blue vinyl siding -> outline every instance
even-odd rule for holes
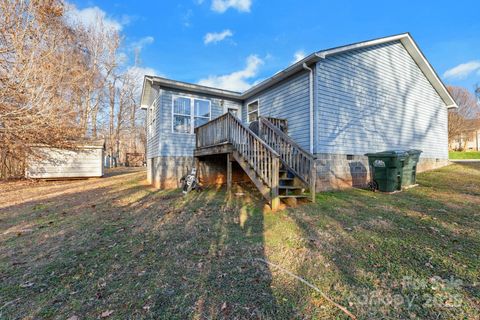
[[[298,144],[309,151],[309,139],[310,133],[309,118],[309,73],[305,71],[297,74],[264,91],[257,95],[248,99],[244,104],[242,111],[242,122],[247,122],[247,104],[258,99],[259,103],[259,112],[261,116],[265,116],[288,119],[288,133]]]
[[[314,82],[315,104],[314,153],[348,154],[361,155],[365,153],[390,149],[403,149],[416,148],[424,151],[423,157],[444,159],[448,158],[448,146],[447,125],[448,113],[445,104],[409,54],[400,42],[396,41],[366,48],[350,51],[327,57],[316,64]],[[167,156],[192,156],[195,145],[195,138],[193,134],[172,133],[172,95],[178,95],[211,100],[211,119],[218,117],[230,106],[240,108],[242,122],[247,122],[247,104],[258,99],[260,115],[288,119],[289,135],[305,149],[309,151],[309,72],[302,71],[242,102],[216,97],[186,93],[164,88],[156,88],[155,94],[159,94],[156,111],[157,117],[155,135],[148,138],[148,157]]]
[[[151,114],[150,110],[146,110],[147,114],[147,158],[151,158],[155,157],[158,153],[159,139],[159,126],[163,125],[159,120],[159,96],[159,89],[160,88],[156,87],[151,90],[150,94],[153,96],[151,101],[153,101],[151,108],[152,108],[156,115],[156,119],[155,124],[152,129],[152,135],[150,135],[149,130],[150,120]]]
[[[317,110],[316,153],[353,154],[357,155],[389,149],[405,149],[414,148],[424,150],[423,157],[444,159],[448,158],[448,143],[447,128],[448,110],[438,94],[400,42],[398,41],[347,52],[329,57],[317,63],[316,104]]]
[[[173,96],[182,96],[195,98],[209,100],[211,104],[211,119],[216,118],[223,114],[227,106],[236,106],[241,109],[241,103],[220,98],[199,95],[175,91],[164,88],[160,90],[160,95],[158,100],[157,119],[158,126],[156,131],[157,139],[150,139],[157,144],[150,146],[152,157],[161,156],[193,156],[193,152],[195,147],[195,134],[177,133],[172,132],[172,102]]]

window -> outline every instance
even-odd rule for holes
[[[227,111],[228,112],[232,113],[234,116],[239,117],[239,112],[238,108],[228,108]]]
[[[188,98],[178,97],[173,100],[173,132],[182,133],[191,133],[191,100]]]
[[[210,120],[210,102],[206,100],[200,100],[194,99],[194,127],[197,127],[206,123]]]
[[[247,122],[252,122],[258,120],[259,114],[259,104],[258,100],[247,105],[247,113],[248,111],[247,118]]]
[[[172,122],[172,131],[176,133],[186,133],[191,134],[194,132],[194,128],[203,124],[209,121],[211,116],[211,110],[210,101],[206,100],[178,96],[173,98],[172,113],[173,113]]]
[[[148,131],[149,137],[154,137],[156,118],[156,99],[149,108],[148,111]]]

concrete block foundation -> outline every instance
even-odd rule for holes
[[[316,157],[317,174],[316,189],[317,192],[354,187],[365,187],[370,179],[370,170],[368,162],[368,157],[357,155],[333,154],[317,154]],[[448,159],[421,158],[417,167],[417,172],[430,171],[448,165],[449,163]]]
[[[317,175],[316,188],[316,192],[355,187],[365,187],[370,179],[370,169],[368,163],[368,158],[365,156],[338,154],[316,154]],[[195,163],[194,157],[161,157],[151,158],[147,160],[147,181],[158,188],[165,189],[180,188],[180,178],[188,173]],[[227,180],[227,154],[219,154],[219,155],[200,157],[198,164],[199,171],[198,173],[201,184],[205,186],[220,185],[226,184]],[[444,159],[421,158],[417,168],[417,172],[433,170],[448,165],[449,161]],[[232,180],[235,182],[250,182],[249,178],[237,163],[233,161],[232,166]]]
[[[195,161],[194,157],[173,156],[175,157],[161,157],[151,158],[147,160],[147,181],[157,188],[164,189],[172,189],[181,187],[180,180],[184,175],[190,172],[191,168],[195,165]],[[221,154],[219,155],[202,157],[198,159],[198,175],[200,183],[204,186],[221,185],[226,184],[227,180],[227,154]],[[248,177],[237,163],[233,161],[232,166],[232,177],[234,182],[249,182]]]

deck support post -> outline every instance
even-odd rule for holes
[[[231,193],[232,189],[232,158],[231,153],[227,153],[227,192],[230,193]]]
[[[314,158],[312,162],[311,173],[311,175],[310,180],[311,178],[309,189],[310,187],[310,191],[311,201],[313,203],[315,203],[316,193],[316,182],[317,178],[316,165],[316,159]]]
[[[272,174],[271,195],[271,207],[272,211],[274,211],[278,210],[280,204],[279,191],[279,168],[280,170],[279,162],[279,158],[275,158],[273,159],[272,168]]]
[[[193,166],[196,170],[197,181],[200,181],[202,177],[201,178],[200,165],[200,161],[199,157],[194,157]],[[189,172],[186,173],[189,174]]]

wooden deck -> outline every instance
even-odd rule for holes
[[[286,120],[261,117],[258,122],[258,134],[256,134],[231,113],[227,113],[195,129],[196,137],[196,148],[193,155],[197,158],[218,154],[227,154],[227,187],[230,191],[232,183],[231,161],[236,161],[249,177],[261,193],[270,203],[273,210],[277,209],[281,198],[296,198],[305,197],[302,191],[306,188],[310,190],[310,197],[313,202],[315,198],[315,160],[313,156],[303,149],[284,132],[287,128]]]
[[[194,156],[196,157],[200,157],[219,154],[228,154],[233,152],[233,145],[227,142],[225,142],[220,144],[206,147],[198,148],[197,147],[194,151]]]

